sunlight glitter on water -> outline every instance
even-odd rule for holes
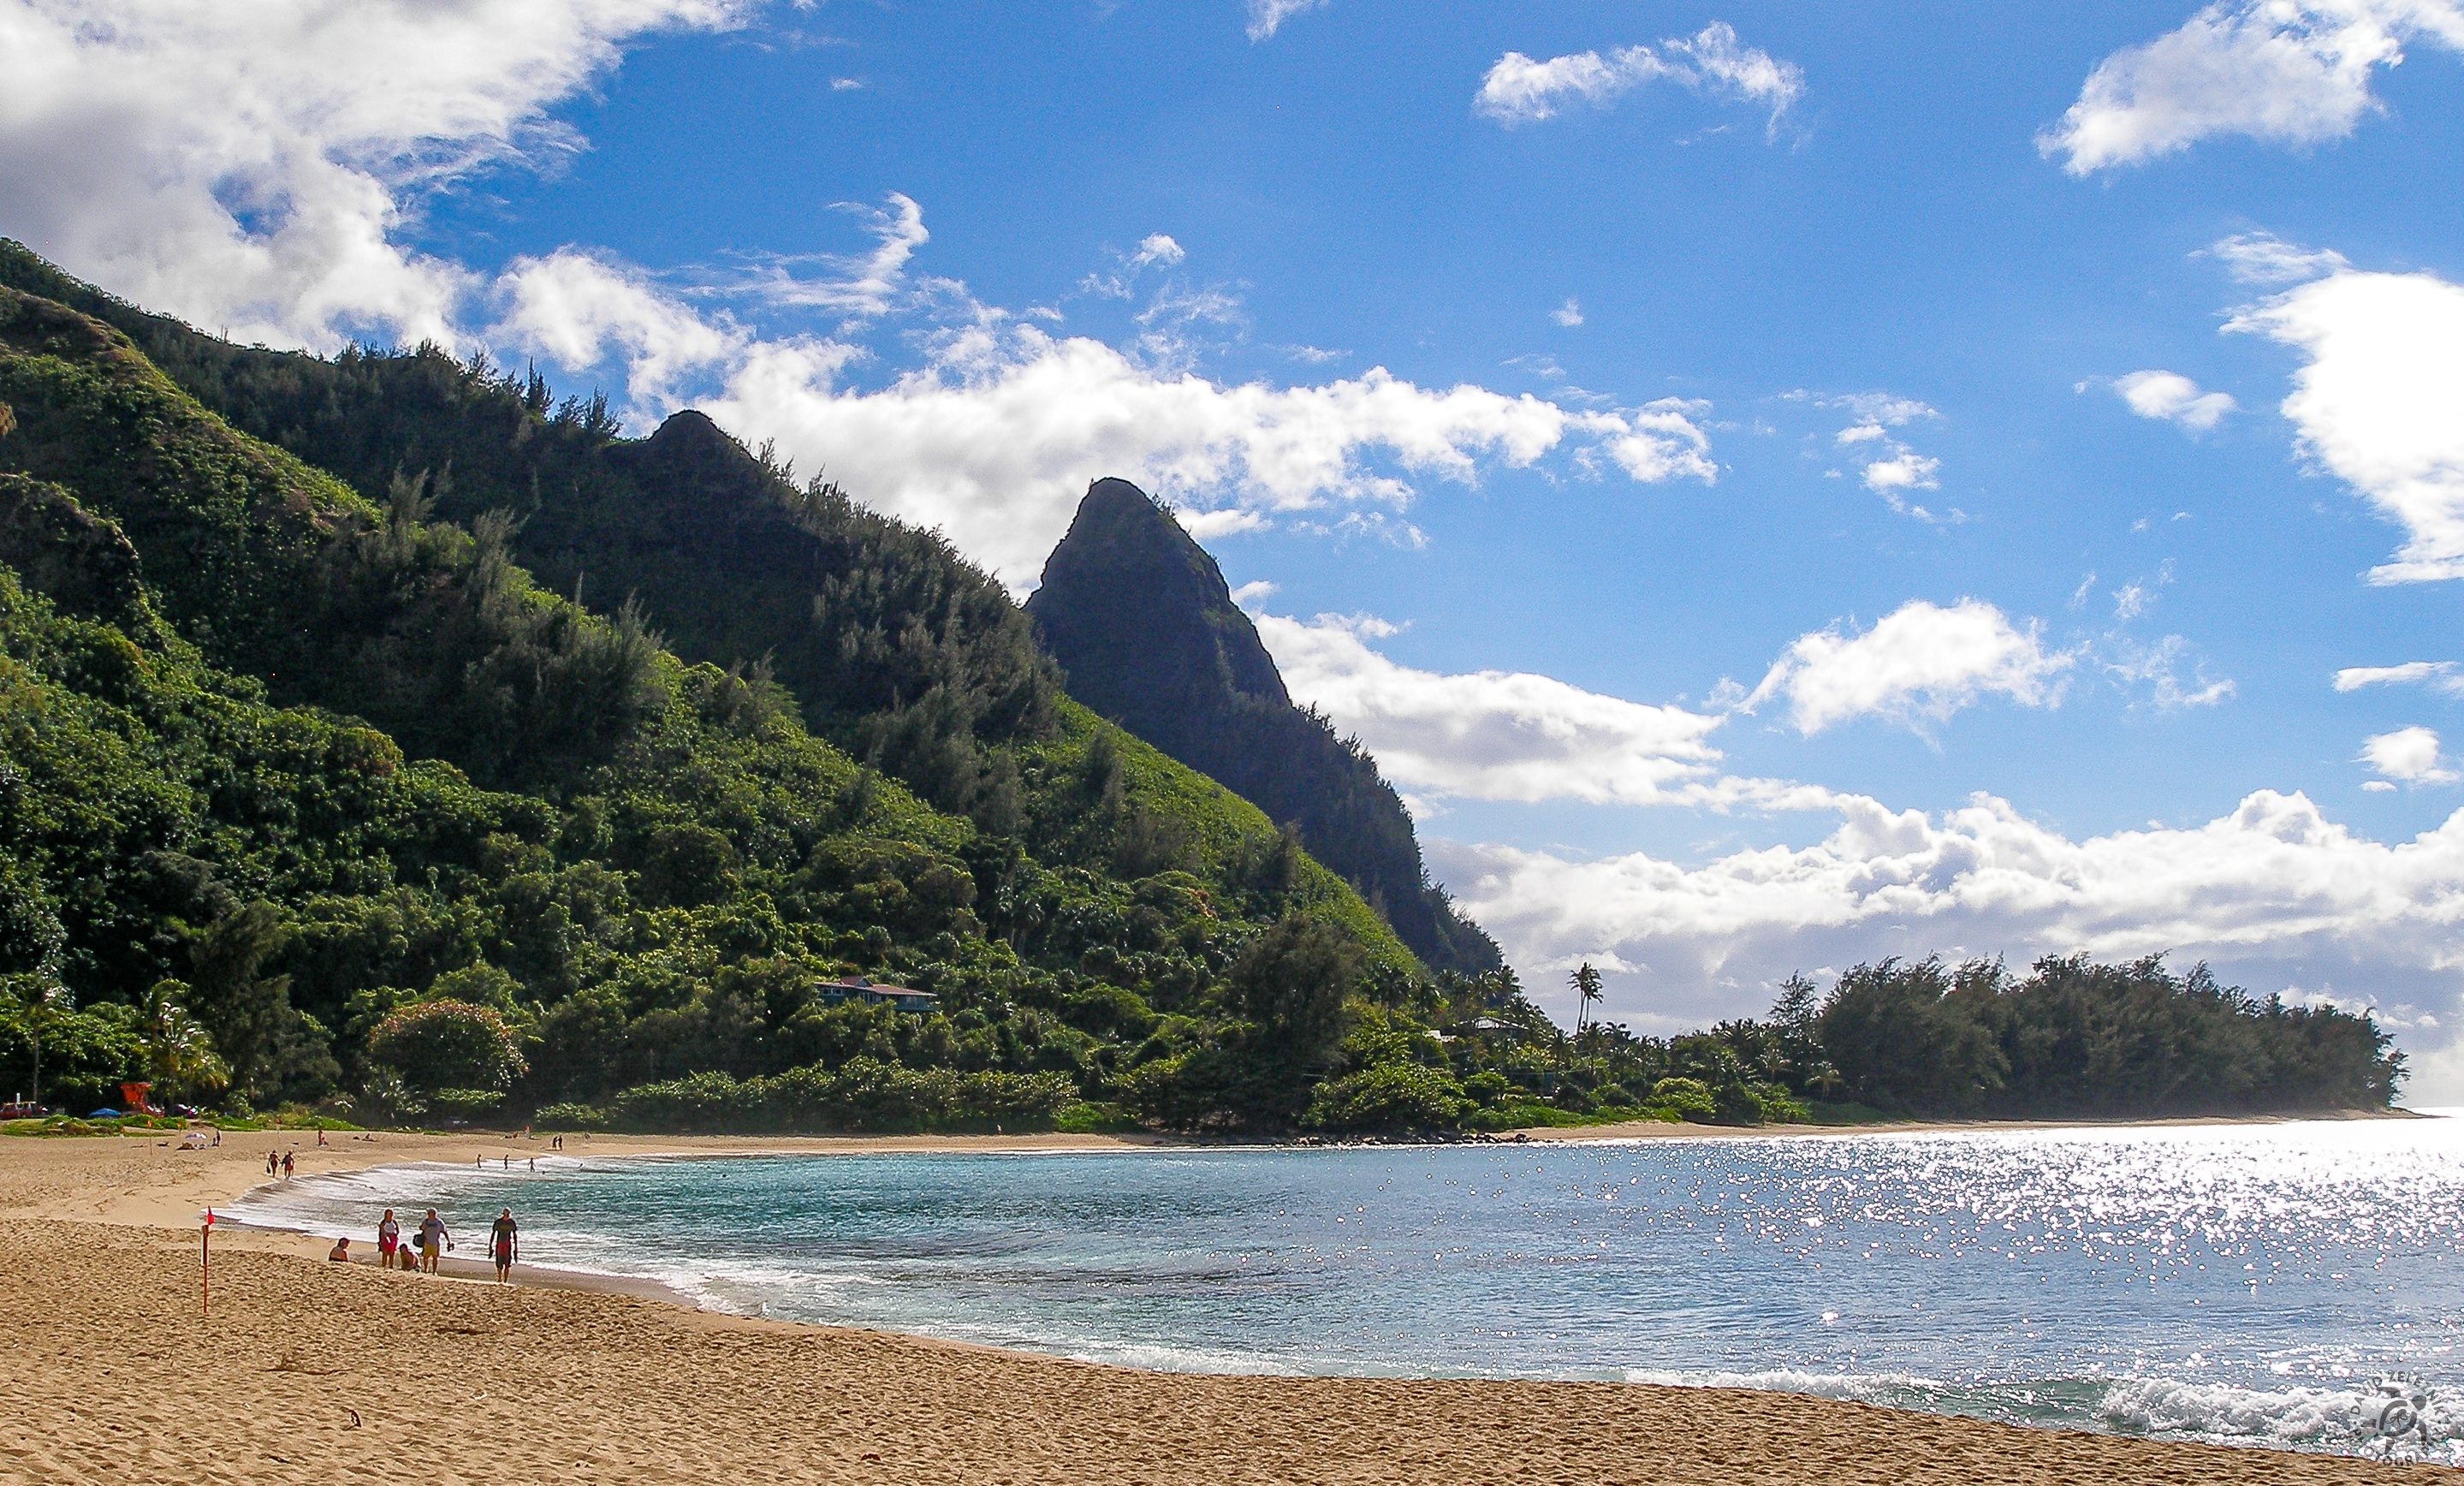
[[[2464,1372],[2453,1353],[2464,1297],[2464,1120],[1689,1140],[1616,1144],[888,1155],[549,1163],[538,1176],[416,1165],[298,1183],[243,1205],[244,1220],[356,1232],[385,1204],[479,1215],[510,1202],[524,1219],[526,1257],[659,1279],[727,1310],[901,1330],[1147,1366],[1217,1371],[1626,1379],[1782,1388],[2034,1423],[2315,1449],[2373,1446],[2380,1374],[2410,1370],[2431,1386],[2430,1454],[2460,1459]]]

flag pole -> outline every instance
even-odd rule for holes
[[[201,1232],[201,1316],[209,1316],[210,1231],[214,1221],[213,1211],[209,1207],[206,1211]]]

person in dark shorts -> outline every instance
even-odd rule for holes
[[[492,1227],[491,1249],[495,1268],[497,1280],[501,1283],[508,1280],[510,1268],[517,1256],[517,1226],[511,1216],[510,1209],[504,1209]]]

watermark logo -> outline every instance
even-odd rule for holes
[[[2372,1392],[2363,1395],[2363,1414],[2373,1426],[2373,1435],[2365,1452],[2375,1446],[2383,1457],[2392,1458],[2398,1450],[2426,1452],[2431,1444],[2431,1416],[2436,1394],[2429,1384],[2407,1373],[2393,1373],[2383,1376]]]

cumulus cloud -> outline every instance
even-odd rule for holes
[[[1647,705],[1588,691],[1548,676],[1519,673],[1440,674],[1399,665],[1369,643],[1394,632],[1391,625],[1326,613],[1309,621],[1258,613],[1258,628],[1295,699],[1316,706],[1372,751],[1387,778],[1407,794],[1529,802],[1566,798],[1599,804],[1652,804],[1705,798],[1702,787],[1722,756],[1707,741],[1724,719],[1671,705]]]
[[[738,356],[751,340],[748,334],[724,321],[708,319],[687,307],[637,269],[614,259],[572,249],[543,256],[519,258],[511,265],[497,286],[504,307],[503,319],[491,330],[491,338],[526,346],[571,369],[620,366],[634,399],[648,403],[671,402],[687,379]],[[849,352],[841,347],[832,364],[841,366]]]
[[[1257,520],[1337,504],[1400,510],[1417,495],[1411,477],[1474,482],[1485,460],[1521,468],[1570,445],[1587,464],[1612,464],[1636,481],[1717,477],[1705,433],[1682,407],[1660,403],[1623,411],[1571,410],[1529,394],[1509,396],[1473,386],[1427,389],[1375,367],[1362,375],[1311,386],[1222,385],[1190,370],[1162,372],[1117,348],[1084,337],[1060,337],[987,311],[982,322],[960,326],[932,342],[923,364],[870,390],[841,384],[850,353],[827,341],[747,341],[726,366],[723,391],[700,404],[725,426],[756,438],[768,437],[809,468],[820,466],[876,509],[943,530],[966,552],[1015,585],[1028,584],[1073,512],[1090,468],[1120,475],[1184,505],[1196,520],[1229,509]]]
[[[2353,487],[2407,534],[2393,561],[2370,570],[2370,582],[2387,584],[2464,578],[2464,288],[2429,274],[2402,275],[2345,271],[2303,284],[2239,314],[2227,328],[2254,331],[2300,349],[2309,357],[2280,410],[2298,427],[2303,452]]]
[[[1796,65],[1742,44],[1731,25],[1715,21],[1691,37],[1665,39],[1658,50],[1642,44],[1603,52],[1589,51],[1538,61],[1516,50],[1506,53],[1485,74],[1473,104],[1476,112],[1508,125],[1543,122],[1575,101],[1602,107],[1636,88],[1664,78],[1709,97],[1768,107],[1767,134],[1775,134],[1780,118],[1804,95],[1804,76]]]
[[[2115,389],[2133,412],[2144,418],[2168,420],[2188,430],[2204,431],[2213,428],[2225,414],[2237,409],[2234,398],[2223,392],[2202,392],[2193,380],[2169,371],[2151,369],[2133,372],[2115,381]]]
[[[2123,831],[2079,840],[2022,817],[2007,801],[1982,794],[1938,818],[1855,796],[1837,797],[1840,826],[1815,845],[1738,852],[1693,867],[1641,853],[1581,862],[1545,852],[1429,841],[1433,871],[1528,974],[1587,955],[1626,968],[1611,976],[1609,1012],[1659,1031],[1701,1025],[1715,1017],[1760,1010],[1786,974],[1900,955],[2007,953],[2013,960],[2082,950],[2108,960],[2169,951],[2178,965],[2203,958],[2259,992],[2327,982],[2374,986],[2385,999],[2453,1005],[2464,950],[2464,811],[2410,841],[2383,846],[2328,820],[2305,795],[2259,791],[2205,826]]]
[[[1584,318],[1576,299],[1570,297],[1556,309],[1551,312],[1551,319],[1560,326],[1571,328],[1584,324]]]
[[[1246,33],[1248,39],[1253,43],[1265,40],[1274,35],[1285,22],[1294,16],[1321,8],[1328,0],[1248,0]]]
[[[1940,466],[1940,460],[1907,452],[1903,452],[1886,459],[1878,459],[1866,465],[1861,477],[1868,489],[1881,493],[1916,489],[1938,489],[1939,481],[1936,476]]]
[[[2333,676],[2334,691],[2347,693],[2371,685],[2423,683],[2446,695],[2464,697],[2464,675],[2459,675],[2456,663],[2452,661],[2414,661],[2387,667],[2355,667],[2339,670]]]
[[[2416,785],[2442,785],[2455,783],[2460,776],[2455,771],[2441,766],[2441,742],[2436,732],[2427,727],[2414,725],[2366,739],[2359,759],[2387,779]]]
[[[2380,107],[2370,89],[2376,70],[2402,62],[2405,44],[2421,39],[2464,52],[2464,9],[2452,0],[2220,0],[2198,11],[2182,27],[2154,40],[2115,53],[2098,64],[2060,123],[2038,137],[2044,155],[2064,157],[2064,168],[2074,176],[2162,157],[2209,137],[2236,134],[2285,144],[2313,144],[2349,137],[2363,117]]]
[[[0,197],[13,234],[77,273],[144,303],[241,340],[335,350],[355,332],[468,344],[457,317],[475,281],[464,269],[406,248],[396,237],[419,195],[493,166],[539,165],[579,148],[580,139],[547,116],[614,66],[627,40],[662,29],[732,27],[742,13],[733,0],[544,0],[514,8],[379,3],[341,7],[307,0],[174,8],[134,0],[15,0],[0,9]]]
[[[1803,635],[1788,647],[1741,706],[1749,712],[1774,699],[1788,702],[1792,725],[1808,736],[1859,717],[1877,716],[1920,729],[1989,696],[2001,696],[2030,707],[2057,705],[2074,655],[2045,649],[2036,625],[2015,626],[1999,609],[1969,597],[1947,609],[1923,600],[1910,601],[1860,634],[1836,626]]]

